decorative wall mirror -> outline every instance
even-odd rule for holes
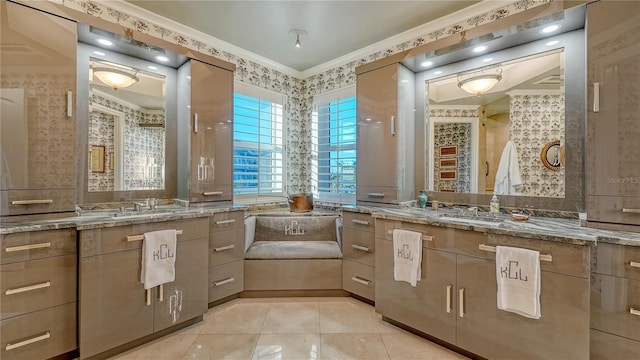
[[[543,147],[540,156],[541,161],[544,166],[548,169],[554,171],[560,171],[564,163],[564,148],[559,140],[555,140],[548,143]]]

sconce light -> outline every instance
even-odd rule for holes
[[[289,31],[289,34],[294,33],[296,36],[296,41],[294,45],[296,48],[300,48],[302,46],[300,40],[300,35],[302,34],[306,34],[306,31],[299,29],[293,29]]]
[[[93,74],[101,81],[112,88],[117,91],[118,89],[130,86],[134,84],[140,80],[136,75],[136,73],[131,74],[122,70],[105,68],[93,68]]]
[[[478,72],[465,75],[458,75],[458,86],[466,92],[479,96],[493,88],[502,78],[502,68],[497,68],[490,72],[491,73]],[[469,78],[465,76],[470,75]]]

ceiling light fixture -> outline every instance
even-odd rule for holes
[[[120,88],[128,87],[134,84],[140,80],[136,75],[136,73],[131,74],[127,72],[121,70],[105,68],[94,68],[93,73],[97,78],[105,84],[111,87],[116,91]]]
[[[502,68],[496,68],[494,69],[463,75],[458,75],[458,86],[466,92],[479,96],[493,88],[502,78]],[[465,76],[470,75],[469,78]]]
[[[544,44],[547,46],[553,46],[559,43],[559,41],[557,40],[554,40],[550,41]]]
[[[421,63],[421,66],[426,67],[432,66],[433,64],[433,62],[431,61],[425,61]]]
[[[289,31],[289,34],[293,34],[292,33],[296,35],[296,40],[294,45],[296,48],[300,48],[302,46],[300,40],[300,35],[302,34],[306,34],[306,31],[299,29],[293,29]]]
[[[109,40],[105,39],[98,39],[98,43],[99,43],[105,46],[112,46],[113,44],[114,43]]]
[[[486,49],[487,51],[487,46],[481,45],[482,46],[478,46],[474,48],[473,47],[473,52],[477,52],[476,53],[485,51]]]
[[[560,25],[551,25],[546,27],[541,30],[541,33],[550,33],[555,31],[559,29],[560,27]]]
[[[493,60],[493,58],[490,57],[482,59],[482,62],[489,62]]]
[[[93,51],[93,54],[100,56],[105,56],[106,54],[106,53],[99,51]]]
[[[166,62],[170,60],[165,56],[161,55],[160,55],[156,56],[156,58],[158,61]]]

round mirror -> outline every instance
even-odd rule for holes
[[[541,160],[544,166],[549,169],[555,171],[559,171],[564,163],[564,147],[560,145],[560,140],[556,140],[546,144],[543,148],[541,152]]]

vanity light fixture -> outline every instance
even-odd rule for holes
[[[300,35],[302,34],[306,34],[306,31],[299,29],[293,29],[289,31],[289,34],[293,34],[292,33],[296,35],[296,40],[294,45],[296,48],[300,48],[302,46],[300,40]]]
[[[494,68],[496,69],[472,73],[468,78],[467,75],[458,75],[458,86],[466,92],[479,96],[493,88],[502,78],[502,68]]]
[[[131,74],[125,71],[120,70],[116,69],[102,68],[93,68],[93,74],[105,84],[111,87],[116,91],[120,88],[128,87],[134,84],[140,80],[136,75],[136,73]]]

